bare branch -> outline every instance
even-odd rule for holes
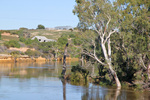
[[[104,63],[97,58],[97,56],[94,56],[94,54],[84,51],[83,50],[83,54],[85,54],[89,56],[99,62],[99,63],[103,65],[108,65]]]
[[[142,64],[144,68],[144,69],[148,69],[147,68],[144,63],[142,57],[140,57],[140,61]]]
[[[103,37],[104,37],[106,33],[106,29],[107,29],[109,24],[111,20],[111,17],[109,15],[105,14],[107,16],[108,20],[107,24],[106,25],[104,30]]]

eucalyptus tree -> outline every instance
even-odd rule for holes
[[[121,41],[120,44],[121,44],[119,48],[124,52],[121,53],[124,53],[123,58],[127,60],[124,61],[128,63],[126,63],[128,73],[126,74],[129,75],[130,75],[130,79],[132,78],[131,75],[132,73],[132,77],[137,72],[141,72],[136,75],[138,75],[142,76],[142,69],[147,70],[149,61],[150,63],[150,32],[149,34],[150,30],[150,1],[148,0],[116,0],[116,2],[114,4],[120,12],[121,17],[120,18],[120,27],[121,27],[119,31],[120,31],[120,37]],[[136,71],[133,71],[134,69]],[[132,68],[133,70],[131,70]]]
[[[107,66],[108,66],[109,69],[111,73],[114,78],[118,88],[121,88],[120,80],[119,79],[116,72],[113,67],[112,63],[111,54],[112,51],[111,46],[111,36],[116,33],[119,29],[119,21],[118,23],[119,14],[118,14],[116,9],[115,8],[112,4],[112,3],[107,0],[76,0],[77,5],[75,7],[73,11],[78,17],[80,22],[80,27],[84,28],[85,29],[89,29],[94,30],[95,34],[96,32],[98,36],[97,39],[98,39],[97,41],[101,47],[103,52],[103,55],[100,56],[104,57],[105,61],[102,61],[101,58],[96,55],[96,43],[94,39],[90,42],[93,44],[93,51],[84,50],[83,53],[91,57],[96,60],[96,61],[102,65]]]

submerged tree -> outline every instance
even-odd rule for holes
[[[76,5],[74,10],[73,11],[75,15],[76,13],[79,18],[80,22],[80,26],[85,29],[90,29],[94,30],[97,34],[98,35],[97,40],[97,41],[101,47],[103,52],[103,55],[100,55],[105,58],[105,62],[100,59],[96,54],[96,45],[95,40],[92,41],[93,47],[93,51],[89,51],[85,49],[83,52],[85,54],[91,57],[96,60],[96,61],[102,65],[107,66],[108,66],[110,71],[116,82],[117,86],[117,87],[121,88],[121,85],[116,72],[115,71],[112,64],[111,55],[112,50],[111,47],[111,35],[112,35],[118,31],[119,29],[118,19],[119,15],[117,12],[117,11],[108,0],[76,0],[77,5]]]

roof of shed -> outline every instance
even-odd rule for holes
[[[36,37],[34,38],[41,39],[48,39],[44,36],[35,36],[32,38]]]

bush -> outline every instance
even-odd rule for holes
[[[70,78],[71,82],[75,84],[78,83],[76,84],[85,83],[87,82],[87,77],[89,73],[90,72],[86,69],[78,65],[74,66],[72,66],[71,73],[72,71]]]
[[[67,37],[64,36],[57,39],[59,40],[57,41],[60,46],[63,45],[67,44],[68,40]]]
[[[6,41],[4,44],[5,46],[9,48],[9,47],[13,47],[20,48],[20,43],[19,45],[18,41],[14,40],[9,40],[11,41]]]
[[[20,38],[19,39],[20,42],[25,42],[26,40],[26,39],[22,37]]]
[[[20,55],[20,52],[18,51],[13,51],[9,54],[14,55]]]
[[[33,42],[30,38],[26,40],[25,43],[26,45],[33,44],[31,43]]]
[[[31,57],[36,57],[41,56],[41,53],[38,51],[34,51],[29,49],[24,53],[27,55]]]
[[[75,84],[78,83],[85,81],[84,80],[84,78],[81,73],[77,72],[76,73],[72,73],[70,78],[71,82]]]

